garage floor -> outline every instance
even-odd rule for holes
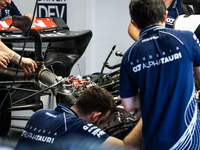
[[[0,150],[7,150],[5,147],[12,149],[14,149],[16,145],[18,140],[21,135],[22,132],[20,131],[13,130],[11,129],[8,134],[7,137],[0,137]]]

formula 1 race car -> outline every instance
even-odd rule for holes
[[[81,93],[88,87],[93,85],[97,85],[106,89],[114,95],[117,108],[105,121],[100,124],[100,127],[106,131],[110,135],[122,138],[126,135],[129,130],[133,128],[140,117],[140,110],[135,110],[129,113],[125,112],[121,103],[118,91],[119,81],[119,70],[108,74],[103,73],[103,68],[107,67],[111,69],[119,67],[119,65],[111,66],[104,62],[101,72],[83,76],[69,76],[73,66],[85,51],[92,37],[92,31],[88,30],[80,31],[71,31],[61,18],[57,17],[53,18],[36,18],[35,24],[30,28],[31,24],[31,20],[24,16],[13,16],[12,18],[8,18],[0,22],[0,35],[3,42],[7,44],[20,43],[26,42],[26,41],[34,43],[34,52],[26,52],[23,50],[19,52],[24,56],[24,54],[33,59],[37,62],[38,68],[36,72],[26,74],[17,66],[12,66],[6,69],[0,68],[0,91],[1,91],[0,98],[0,136],[6,136],[11,128],[14,129],[23,129],[24,126],[18,126],[10,122],[13,121],[26,121],[30,118],[30,114],[26,115],[26,111],[30,111],[33,113],[39,109],[47,108],[51,109],[55,108],[56,104],[62,99],[66,100],[69,107],[72,106]],[[43,51],[42,47],[44,43],[48,43],[46,48]],[[19,110],[21,115],[16,115]],[[110,58],[108,56],[106,62]]]

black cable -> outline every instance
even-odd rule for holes
[[[0,110],[1,110],[4,103],[7,97],[12,89],[13,86],[16,80],[18,72],[19,72],[20,65],[22,58],[24,54],[25,47],[28,39],[28,37],[30,33],[32,24],[35,17],[35,14],[38,3],[38,0],[36,0],[35,6],[33,14],[33,19],[32,17],[31,23],[27,32],[26,38],[23,46],[22,53],[20,58],[18,67],[17,68],[16,73],[10,88],[9,89],[2,102],[0,106]]]
[[[108,60],[115,49],[116,47],[116,45],[114,45],[111,50],[104,63],[103,64],[101,71],[98,78],[98,85],[100,85],[102,80],[101,78],[102,78],[103,71]]]

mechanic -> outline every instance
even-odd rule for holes
[[[167,150],[172,149],[181,150],[185,149],[196,150],[200,150],[200,114],[195,92],[195,87],[193,71],[199,86],[200,84],[200,48],[199,41],[195,34],[189,31],[183,31],[171,29],[164,27],[167,19],[167,12],[165,4],[162,0],[133,0],[130,4],[130,14],[132,19],[140,30],[140,35],[138,41],[133,44],[126,52],[123,57],[120,70],[120,95],[122,99],[122,103],[126,111],[129,111],[139,107],[141,108],[143,124],[142,132],[143,136],[143,150]]]
[[[16,6],[13,1],[9,0],[8,3],[8,5],[2,9],[0,11],[0,19],[2,19],[9,16],[16,15],[20,15],[21,17],[21,14],[17,7]]]
[[[180,15],[185,14],[184,9],[183,9],[181,4],[181,0],[164,0],[166,6],[168,11],[168,14],[166,22],[165,27],[169,28],[173,28],[174,23],[176,18]],[[128,28],[128,32],[132,39],[136,41],[138,40],[140,31],[138,30],[133,21],[131,21]],[[192,8],[189,5],[188,8],[191,14],[192,13],[194,12]]]
[[[22,16],[21,12],[19,11],[17,7],[14,3],[13,1],[9,0],[7,2],[8,5],[1,9],[0,10],[0,19],[4,19],[8,17],[9,19],[9,17],[14,15],[21,16]],[[30,18],[32,21],[33,15],[32,13],[27,13],[23,15],[26,16]],[[6,44],[6,46],[7,46],[11,49],[13,49],[13,45],[11,44]],[[34,19],[33,24],[35,20],[35,16]]]
[[[0,9],[0,19],[4,19],[3,18],[15,15],[17,15],[21,16],[22,15],[20,11],[19,11],[17,7],[14,3],[13,1],[9,0],[5,1],[7,2],[7,6],[4,7]],[[31,13],[27,13],[23,15],[31,18],[30,19],[34,18],[33,17],[33,14]]]
[[[27,123],[21,136],[16,146],[16,150],[27,149],[45,149],[60,149],[69,149],[75,145],[76,147],[85,145],[78,145],[83,139],[87,139],[90,146],[94,141],[99,143],[104,146],[108,145],[117,146],[123,146],[126,142],[111,136],[109,136],[102,130],[96,126],[102,121],[107,118],[110,113],[115,108],[115,105],[112,94],[111,94],[106,90],[97,86],[91,86],[85,90],[77,100],[75,104],[70,108],[64,104],[66,103],[61,101],[58,105],[55,110],[50,110],[42,109],[34,113],[31,117]],[[126,138],[135,138],[137,145],[137,139],[135,136],[137,132],[137,125],[130,133]],[[95,148],[99,148],[97,144]],[[86,148],[89,149],[89,147]]]

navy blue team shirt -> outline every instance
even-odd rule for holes
[[[96,126],[81,119],[79,119],[78,115],[71,109],[63,104],[59,103],[55,110],[46,110],[42,109],[33,114],[27,123],[27,124],[17,144],[16,149],[17,150],[26,149],[38,149],[38,148],[42,149],[42,147],[53,149],[53,148],[57,149],[61,149],[61,147],[59,148],[60,144],[64,142],[64,148],[66,149],[70,149],[71,143],[70,145],[70,141],[75,140],[80,137],[86,138],[92,140],[97,140],[102,144],[109,136],[102,130]],[[77,144],[81,142],[77,140],[76,144]]]
[[[167,19],[166,22],[165,27],[169,28],[173,28],[174,24],[175,21],[178,16],[181,15],[185,14],[185,13],[183,9],[181,4],[181,0],[173,0],[173,1],[167,9],[168,11]],[[194,12],[192,8],[189,6],[188,7],[190,12],[192,13]],[[135,25],[132,21],[130,22],[134,25]]]
[[[4,19],[3,18],[15,15],[20,15],[21,16],[22,15],[20,11],[19,11],[17,7],[14,3],[15,2],[11,1],[11,4],[6,6],[6,7],[3,8],[5,9],[0,9],[0,19]],[[13,44],[6,44],[11,50],[13,46],[11,45]]]
[[[173,0],[173,1],[169,7],[167,8],[168,12],[166,23],[166,25],[164,25],[168,28],[173,28],[174,23],[176,18],[180,15],[186,14],[185,13],[183,9],[181,4],[181,0]],[[191,7],[188,7],[190,12],[192,13],[194,12]]]
[[[11,1],[11,4],[5,7],[3,8],[5,9],[0,9],[0,19],[4,18],[8,16],[19,15],[21,15],[20,11],[18,9],[14,3],[15,2]]]
[[[184,148],[192,150],[193,149],[200,149],[200,115],[195,93],[195,88],[193,74],[193,66],[200,66],[200,52],[199,41],[193,33],[189,31],[180,31],[166,28],[160,25],[153,25],[142,30],[139,37],[139,40],[134,43],[128,50],[123,57],[120,72],[120,94],[121,98],[126,98],[135,96],[140,89],[140,95],[141,109],[143,121],[143,149],[154,150],[167,150],[171,148],[182,150]]]

